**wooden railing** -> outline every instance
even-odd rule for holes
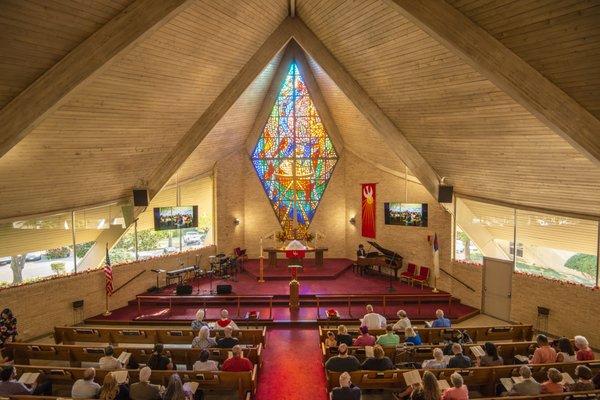
[[[351,309],[353,303],[359,301],[364,305],[367,301],[376,302],[381,302],[383,307],[382,314],[386,315],[387,302],[391,300],[396,302],[400,301],[409,302],[416,302],[419,316],[421,312],[421,305],[424,300],[448,300],[448,309],[445,310],[446,314],[451,315],[452,302],[452,295],[445,293],[432,293],[430,294],[420,294],[416,295],[398,294],[368,294],[362,295],[358,294],[342,295],[315,295],[317,311],[317,319],[320,319],[320,305],[324,302],[338,302],[343,301],[347,303],[349,317],[353,317]]]
[[[268,296],[262,295],[258,296],[248,295],[233,295],[211,296],[161,296],[142,295],[137,296],[138,310],[138,317],[141,316],[141,305],[143,301],[158,303],[161,302],[167,302],[169,314],[172,314],[172,306],[177,303],[192,304],[200,306],[206,310],[208,303],[221,303],[226,300],[236,300],[236,317],[240,318],[240,312],[242,301],[247,301],[252,300],[260,302],[268,302],[269,306],[269,319],[272,319],[273,301],[273,296]]]

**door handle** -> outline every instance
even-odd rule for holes
[[[507,297],[510,298],[512,297],[512,293],[510,292],[508,292]]]

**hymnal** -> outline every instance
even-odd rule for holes
[[[414,384],[419,384],[423,381],[418,370],[413,370],[408,372],[403,373],[404,381],[405,379],[405,383],[408,387]]]
[[[19,382],[25,385],[31,386],[32,385],[37,381],[40,375],[40,373],[27,372],[22,374],[18,381]]]

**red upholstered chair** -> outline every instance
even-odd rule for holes
[[[400,281],[406,280],[408,284],[409,283],[411,282],[412,278],[414,278],[416,273],[416,265],[412,263],[408,263],[406,271],[401,273],[400,276]]]
[[[416,283],[420,283],[422,289],[424,284],[427,284],[428,282],[429,277],[430,273],[430,269],[428,267],[422,266],[421,266],[419,270],[419,274],[414,276],[411,280],[414,285],[415,281]]]

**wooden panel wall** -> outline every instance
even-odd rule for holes
[[[600,169],[587,160],[514,101],[453,54],[381,1],[371,0],[361,2],[338,0],[323,2],[315,0],[298,1],[298,14],[374,100],[388,115],[440,175],[447,177],[457,191],[521,204],[600,215]]]
[[[133,186],[143,186],[153,166],[168,152],[286,16],[288,3],[283,0],[273,2],[270,7],[263,9],[262,2],[257,0],[242,2],[235,1],[199,0],[123,57],[115,62],[101,75],[24,139],[21,143],[0,159],[0,186],[4,200],[0,206],[0,217],[24,215],[107,201],[127,195]],[[89,190],[90,183],[99,190]]]
[[[81,42],[130,4],[133,0],[56,0],[52,1],[36,0],[2,0],[0,6],[0,55],[0,109]]]

